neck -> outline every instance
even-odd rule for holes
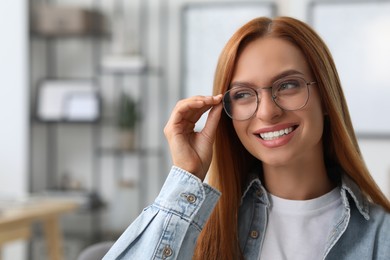
[[[280,166],[274,166],[263,164],[264,184],[268,192],[278,197],[294,200],[306,200],[319,197],[331,191],[335,186],[328,177],[325,165],[322,158],[315,159],[311,158],[312,159],[296,162],[293,166],[292,164]]]

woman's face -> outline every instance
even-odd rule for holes
[[[323,112],[316,83],[309,86],[310,93],[308,102],[303,108],[293,111],[284,111],[274,103],[271,97],[271,90],[259,90],[261,98],[257,111],[250,119],[242,121],[233,120],[233,124],[239,138],[248,151],[262,162],[263,166],[280,167],[292,165],[303,165],[314,157],[322,156]],[[258,88],[271,86],[274,81],[287,76],[301,76],[308,82],[316,81],[313,77],[303,54],[292,44],[282,39],[267,37],[258,39],[248,44],[239,56],[231,84],[238,83]]]

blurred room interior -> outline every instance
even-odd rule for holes
[[[257,16],[291,16],[307,22],[319,32],[333,53],[340,75],[363,156],[374,178],[386,195],[390,198],[390,120],[386,113],[390,111],[390,36],[390,1],[240,0],[53,0],[15,0],[0,2],[0,73],[2,80],[0,110],[1,125],[0,133],[0,260],[75,259],[86,246],[103,241],[115,240],[134,219],[157,195],[171,166],[167,145],[163,133],[163,128],[172,108],[179,99],[187,96],[211,94],[213,73],[219,52],[233,31],[247,21]]]

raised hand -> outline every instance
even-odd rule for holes
[[[174,108],[168,121],[164,129],[164,133],[168,141],[171,153],[173,164],[195,175],[203,180],[209,168],[211,162],[212,156],[213,143],[215,138],[216,129],[221,115],[222,105],[222,95],[216,96],[196,96],[179,101]],[[211,108],[204,128],[199,132],[194,131],[195,124],[205,112],[209,110]]]

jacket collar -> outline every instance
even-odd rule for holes
[[[341,195],[343,204],[346,209],[350,211],[350,201],[348,198],[350,197],[358,210],[363,217],[368,221],[370,217],[369,212],[369,202],[362,192],[358,186],[347,174],[343,173],[341,179],[340,188],[341,186]],[[267,191],[261,182],[255,170],[250,176],[248,184],[245,189],[241,198],[241,202],[248,196],[255,196],[260,202],[268,207],[270,206],[270,202]]]
[[[349,209],[350,205],[349,204],[348,195],[352,198],[354,203],[355,203],[356,207],[364,218],[368,221],[370,217],[369,212],[369,202],[362,192],[358,186],[347,174],[343,174],[342,176],[341,189],[341,193],[343,202],[345,207]]]

